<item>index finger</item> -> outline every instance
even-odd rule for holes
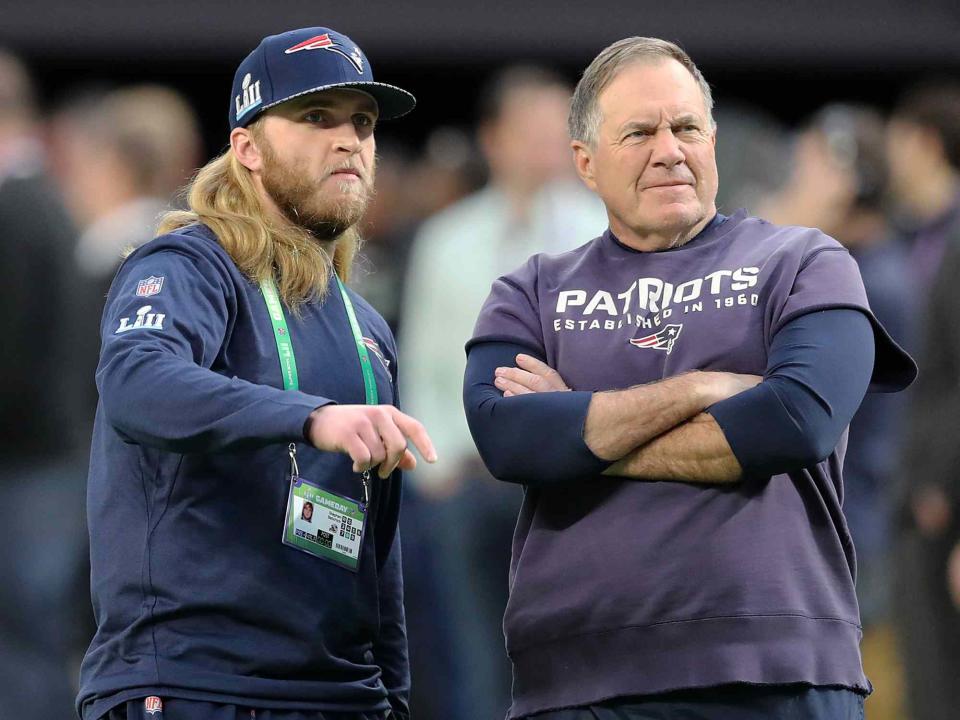
[[[399,411],[394,408],[393,416],[395,423],[405,437],[409,438],[425,460],[431,463],[437,462],[437,455],[434,446],[424,426],[414,418]]]
[[[517,365],[521,368],[535,374],[544,376],[553,371],[553,368],[533,356],[525,354],[517,354],[516,359]]]

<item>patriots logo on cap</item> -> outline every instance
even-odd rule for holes
[[[682,329],[682,324],[669,324],[659,331],[653,334],[641,338],[629,340],[630,344],[640,348],[650,348],[660,350],[664,350],[669,355],[673,348],[675,341],[679,336]]]
[[[337,53],[349,61],[359,74],[363,75],[363,58],[358,48],[354,47],[348,54],[340,43],[330,37],[329,33],[325,33],[301,42],[285,50],[284,54],[290,54],[301,51],[322,49]]]

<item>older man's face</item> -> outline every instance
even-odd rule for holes
[[[678,61],[666,59],[651,63],[641,62],[623,69],[598,97],[598,104],[602,117],[595,145],[574,142],[578,171],[585,182],[605,202],[613,233],[625,243],[642,250],[658,250],[685,242],[714,215],[718,180],[715,158],[715,137],[700,88],[690,73]]]

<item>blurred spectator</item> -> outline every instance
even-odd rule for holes
[[[872,310],[897,341],[912,346],[910,331],[916,311],[910,278],[903,277],[907,260],[904,248],[895,240],[886,220],[887,178],[884,124],[877,112],[863,108],[833,104],[820,111],[797,138],[791,174],[783,190],[761,206],[761,215],[776,223],[818,227],[846,246],[858,261]],[[902,407],[896,395],[869,394],[851,424],[844,468],[844,510],[858,554],[858,592],[864,626],[868,626],[885,617],[887,578],[885,558],[889,548],[889,519],[894,473],[902,427]]]
[[[475,153],[464,133],[451,127],[440,127],[431,132],[426,142],[424,154],[416,160],[406,153],[395,149],[377,155],[377,191],[368,209],[362,225],[363,246],[354,266],[351,284],[382,314],[394,333],[398,335],[405,276],[411,247],[417,226],[426,218],[476,189]],[[382,143],[395,148],[397,143]]]
[[[905,274],[912,274],[924,290],[926,307],[921,316],[920,375],[913,391],[901,474],[903,479],[897,552],[896,617],[905,664],[910,715],[915,720],[940,720],[957,715],[956,687],[960,674],[960,605],[951,599],[948,573],[951,568],[956,584],[956,564],[960,551],[960,449],[956,435],[960,423],[960,292],[960,139],[960,86],[952,82],[918,88],[905,96],[894,111],[889,127],[887,146],[892,184],[899,206],[910,226],[911,254]]]
[[[866,108],[836,104],[820,110],[796,137],[791,173],[780,191],[762,202],[759,214],[776,223],[817,227],[843,243],[858,262],[871,308],[896,341],[912,347],[916,295],[909,275],[903,271],[907,265],[907,250],[895,239],[886,219],[888,169],[885,156],[885,126],[879,114]],[[890,520],[894,500],[895,472],[902,439],[904,404],[899,395],[868,393],[850,425],[844,468],[843,509],[855,545],[857,561],[857,591],[864,631],[863,658],[866,671],[878,684],[877,693],[868,700],[872,718],[899,718],[900,695],[890,681],[899,671],[892,648],[889,609],[891,531]]]
[[[85,442],[89,442],[97,399],[94,376],[99,353],[99,325],[105,296],[124,253],[153,238],[160,213],[169,208],[172,198],[198,165],[201,144],[196,120],[190,107],[175,91],[161,86],[143,85],[81,95],[61,107],[50,124],[56,173],[69,208],[83,231],[75,248],[76,283],[84,289],[83,300],[75,307],[74,365],[80,365],[84,392],[84,414],[80,427]]]
[[[485,182],[483,160],[478,157],[475,145],[465,131],[452,126],[442,126],[433,130],[426,139],[421,159],[410,169],[406,200],[412,214],[421,220],[439,212],[448,206],[479,189]]]
[[[401,382],[405,406],[428,426],[443,462],[412,475],[413,486],[424,502],[416,509],[435,532],[433,547],[441,556],[438,576],[456,626],[452,685],[457,688],[459,707],[442,717],[477,720],[502,717],[509,703],[510,673],[500,628],[506,600],[511,538],[520,501],[519,488],[492,481],[480,462],[464,418],[460,396],[465,363],[464,345],[493,279],[515,268],[535,252],[562,252],[597,237],[608,225],[602,204],[575,179],[565,122],[571,89],[559,77],[539,68],[513,67],[498,75],[482,95],[477,140],[490,172],[489,185],[427,220],[416,237],[408,273],[400,342],[406,372]]]
[[[38,137],[32,87],[22,63],[6,53],[0,53],[0,291],[2,295],[2,339],[0,382],[2,386],[0,452],[0,614],[0,717],[22,720],[65,720],[73,715],[72,656],[81,650],[74,628],[76,610],[89,612],[89,602],[70,593],[82,569],[84,476],[76,464],[70,429],[77,413],[70,400],[76,396],[67,381],[69,319],[66,312],[75,281],[68,264],[76,233],[44,174],[45,158]]]
[[[905,95],[893,113],[888,127],[887,148],[891,185],[901,228],[911,247],[911,271],[924,287],[928,287],[939,272],[945,250],[953,241],[960,226],[960,85],[953,83],[924,85]]]
[[[717,207],[720,212],[727,214],[740,207],[756,209],[758,200],[769,194],[771,188],[776,187],[784,180],[785,170],[790,167],[790,154],[784,127],[766,112],[752,105],[725,99],[722,107],[715,110],[715,118],[721,138],[716,147],[716,159],[721,181],[717,196]]]
[[[886,172],[883,154],[883,130],[880,121],[868,111],[834,104],[823,109],[801,130],[795,139],[789,174],[779,191],[763,200],[759,206],[763,216],[775,223],[815,227],[832,235],[845,230],[848,213],[855,209],[870,209],[871,224],[884,224],[878,214]]]
[[[404,191],[412,159],[395,149],[387,152],[378,152],[376,170],[377,190],[362,221],[361,232],[363,243],[360,253],[354,261],[350,284],[380,312],[396,335],[403,275],[412,235],[409,207],[405,202]]]
[[[79,268],[86,277],[111,279],[123,253],[153,237],[158,215],[169,207],[171,197],[189,178],[200,160],[200,138],[196,120],[188,104],[173,90],[160,86],[140,85],[81,97],[61,108],[52,125],[57,154],[57,168],[69,208],[83,230],[76,253]]]

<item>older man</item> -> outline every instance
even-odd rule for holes
[[[158,237],[130,255],[114,280],[101,324],[102,350],[97,379],[100,396],[93,441],[88,498],[94,604],[99,628],[83,662],[78,706],[83,718],[213,719],[271,718],[376,720],[408,717],[409,680],[397,530],[401,470],[415,466],[408,439],[432,462],[435,452],[421,424],[395,408],[396,352],[384,319],[344,285],[357,244],[355,229],[373,189],[375,122],[411,111],[414,97],[398,88],[374,81],[367,58],[349,38],[326,28],[306,28],[266,38],[238,67],[230,105],[230,149],[199,171],[189,190],[190,211],[166,215]]]
[[[876,389],[898,390],[912,381],[916,366],[888,337],[869,310],[856,265],[842,246],[815,229],[774,226],[740,212],[728,217],[716,212],[715,128],[709,87],[689,57],[671,42],[631,37],[605,49],[586,70],[575,92],[569,120],[577,171],[606,204],[610,230],[576,250],[557,256],[539,255],[495,283],[469,343],[464,395],[469,423],[483,458],[495,476],[527,487],[515,536],[505,631],[515,674],[511,717],[576,718],[851,718],[858,717],[870,686],[861,669],[852,544],[841,511],[845,429],[871,381]]]

